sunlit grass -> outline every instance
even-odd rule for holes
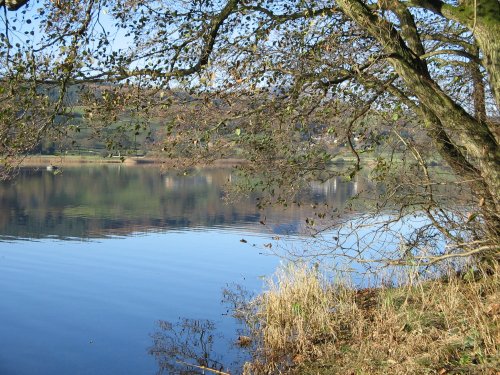
[[[342,282],[326,282],[317,270],[303,266],[289,266],[280,270],[267,284],[267,290],[247,305],[248,314],[245,319],[252,332],[255,348],[253,361],[246,364],[245,374],[289,373],[294,374],[475,374],[495,374],[500,365],[499,359],[500,339],[500,279],[497,272],[487,274],[479,271],[451,275],[445,279],[421,281],[397,288],[357,289],[348,287]]]

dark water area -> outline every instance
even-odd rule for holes
[[[224,200],[226,184],[234,178],[234,172],[218,169],[195,171],[192,175],[182,176],[174,172],[161,173],[157,168],[128,167],[108,165],[90,167],[65,168],[63,173],[57,175],[43,169],[25,169],[12,181],[0,183],[0,235],[4,238],[41,238],[54,237],[62,239],[81,238],[97,238],[109,235],[127,235],[134,232],[203,229],[210,228],[250,228],[264,219],[269,228],[257,228],[260,232],[264,229],[274,232],[297,233],[306,215],[312,212],[306,208],[311,204],[327,203],[332,207],[340,207],[358,191],[358,183],[347,183],[334,179],[324,184],[318,184],[300,195],[304,208],[292,207],[285,209],[281,207],[272,207],[266,210],[259,210],[256,206],[258,195],[238,197],[232,205]]]
[[[222,289],[236,283],[256,294],[262,289],[262,277],[273,273],[280,261],[266,251],[276,235],[298,238],[306,216],[311,214],[311,205],[326,202],[332,207],[339,207],[360,188],[356,183],[343,183],[337,180],[315,185],[302,194],[303,207],[256,209],[256,195],[245,196],[230,204],[224,201],[224,185],[236,177],[228,170],[204,170],[185,176],[152,168],[113,166],[66,168],[59,176],[45,170],[23,170],[15,180],[0,184],[0,374],[138,374],[203,373],[178,361],[196,364],[202,358],[210,358],[209,364],[237,373],[238,364],[245,359],[245,354],[235,346],[238,325],[227,313],[229,307],[221,302]]]

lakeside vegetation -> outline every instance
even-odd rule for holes
[[[227,290],[227,298],[234,303],[236,317],[244,321],[251,346],[252,360],[244,365],[244,373],[250,375],[265,374],[314,375],[341,374],[481,374],[496,375],[500,366],[500,282],[498,268],[485,271],[479,268],[465,267],[459,272],[442,267],[439,273],[432,272],[427,277],[410,270],[402,271],[406,282],[402,285],[360,289],[353,286],[343,277],[328,279],[314,267],[289,264],[268,280],[264,292],[252,299],[238,296]]]

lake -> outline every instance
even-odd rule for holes
[[[306,217],[313,215],[311,205],[327,203],[331,207],[340,207],[361,188],[355,182],[345,183],[336,178],[324,184],[315,184],[301,195],[301,207],[256,209],[257,195],[242,196],[228,204],[223,188],[237,177],[232,171],[223,169],[202,169],[185,176],[151,167],[112,165],[68,167],[60,175],[41,169],[23,169],[14,181],[0,182],[0,374],[139,374],[174,373],[190,367],[168,360],[181,357],[193,365],[199,353],[189,353],[186,347],[204,337],[204,345],[194,346],[226,369],[236,368],[245,355],[235,345],[238,325],[227,313],[229,308],[221,302],[223,288],[236,283],[257,294],[262,289],[262,276],[272,274],[281,260],[269,253],[277,239],[299,240]]]

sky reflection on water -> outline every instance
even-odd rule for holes
[[[147,355],[147,350],[152,344],[150,335],[157,329],[156,324],[158,320],[176,321],[181,317],[213,320],[222,332],[235,332],[235,323],[221,315],[227,310],[220,304],[222,288],[229,282],[241,283],[251,290],[258,291],[262,284],[260,276],[272,273],[278,263],[277,258],[260,255],[265,238],[251,234],[245,234],[247,243],[240,242],[242,234],[226,231],[209,231],[190,233],[160,233],[87,242],[70,242],[47,240],[0,245],[0,288],[2,295],[0,314],[0,374],[84,374],[155,373],[156,365],[153,358]],[[227,348],[216,348],[223,353],[229,352]],[[225,357],[229,361],[235,360],[230,355]]]

